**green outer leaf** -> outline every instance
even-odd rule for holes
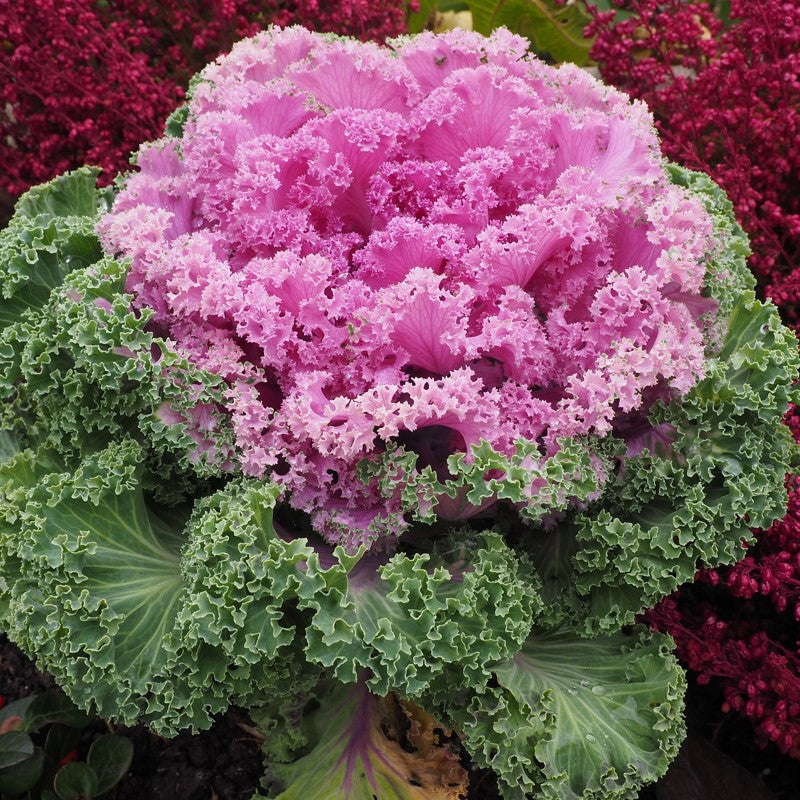
[[[143,448],[125,438],[68,465],[44,452],[23,451],[0,466],[0,556],[5,558],[7,625],[14,639],[38,657],[79,706],[130,724],[140,718],[167,735],[185,726],[207,727],[210,714],[224,710],[231,703],[260,703],[289,686],[313,685],[326,666],[344,681],[355,681],[361,669],[371,670],[370,686],[384,694],[395,687],[416,695],[437,679],[480,686],[489,678],[489,666],[516,653],[530,630],[531,619],[541,606],[534,576],[494,532],[475,535],[458,529],[427,553],[367,561],[301,538],[279,537],[272,522],[272,509],[282,490],[261,481],[236,481],[197,503],[189,519],[163,520],[146,501],[139,485]]]
[[[173,138],[181,138],[189,115],[189,107],[188,103],[184,103],[179,106],[170,114],[165,122],[164,129],[165,136]]]
[[[88,753],[87,760],[88,765],[93,769],[97,777],[97,794],[103,793],[118,783],[127,772],[132,761],[134,749],[131,740],[120,735],[108,734],[97,738],[92,744]]]
[[[27,313],[41,308],[47,300],[51,291],[61,284],[65,276],[75,269],[84,268],[101,257],[101,250],[94,231],[95,217],[69,217],[63,218],[39,217],[34,220],[15,216],[6,228],[0,231],[0,296],[3,300],[0,306],[0,329],[26,319]]]
[[[54,788],[56,793],[61,800],[91,800],[98,795],[97,777],[93,770],[86,764],[78,762],[70,762],[63,766],[56,774],[54,781]]]
[[[187,528],[189,537],[183,552],[182,570],[187,592],[168,641],[170,673],[180,675],[199,697],[209,694],[209,686],[221,685],[230,699],[243,706],[268,702],[271,695],[316,681],[321,669],[307,663],[303,657],[302,622],[297,610],[297,598],[311,596],[325,587],[324,568],[320,567],[318,555],[304,538],[279,537],[273,527],[272,512],[281,490],[264,481],[239,480],[197,503]]]
[[[472,534],[459,530],[428,553],[396,556],[381,566],[302,539],[279,536],[272,523],[272,508],[281,490],[261,481],[238,481],[198,503],[187,523],[163,521],[145,501],[138,482],[143,449],[128,439],[87,455],[71,469],[44,453],[24,451],[0,467],[0,552],[6,556],[8,626],[14,638],[37,656],[80,706],[129,723],[141,718],[163,733],[209,725],[209,714],[224,710],[231,703],[261,702],[289,686],[313,685],[325,666],[352,682],[363,667],[372,670],[371,684],[384,693],[396,686],[409,694],[422,692],[435,678],[481,685],[489,678],[488,667],[517,651],[540,604],[535,579],[496,533]]]
[[[15,207],[15,215],[23,216],[32,219],[40,216],[53,217],[96,217],[100,208],[107,209],[110,201],[110,194],[106,191],[98,192],[95,187],[100,170],[95,167],[83,167],[77,170],[59,176],[47,183],[33,187],[20,198]]]
[[[587,640],[565,630],[533,634],[517,656],[494,669],[498,688],[456,698],[444,687],[434,700],[461,733],[465,745],[478,763],[496,770],[505,800],[522,800],[531,792],[540,800],[619,800],[636,798],[640,786],[660,777],[677,753],[685,732],[683,720],[684,674],[671,653],[672,639],[640,627],[635,636],[617,634]]]
[[[71,271],[40,307],[29,309],[18,322],[0,332],[0,390],[9,396],[3,408],[7,429],[28,440],[47,444],[66,457],[78,455],[89,438],[132,435],[146,440],[150,459],[157,460],[158,474],[149,477],[154,489],[175,502],[172,473],[179,469],[192,476],[192,489],[197,489],[197,475],[219,474],[219,459],[234,458],[231,429],[224,415],[212,410],[221,402],[224,385],[220,378],[206,375],[172,352],[167,344],[146,332],[147,314],[136,315],[130,308],[131,298],[123,292],[127,267],[111,259],[104,259],[88,267]],[[197,455],[196,431],[187,432],[184,421],[191,418],[201,386],[215,421],[215,448]],[[181,422],[165,424],[161,412],[166,408]],[[157,362],[152,357],[154,347],[161,353]],[[35,424],[24,422],[35,412]]]
[[[428,552],[411,556],[400,553],[382,564],[375,558],[364,558],[349,572],[346,582],[339,578],[327,581],[329,588],[300,604],[315,611],[307,629],[307,658],[326,667],[343,683],[356,682],[360,670],[369,669],[368,687],[381,696],[396,688],[409,696],[420,695],[432,682],[445,679],[453,684],[482,685],[490,677],[489,666],[517,651],[530,631],[531,620],[542,606],[536,578],[493,531],[476,535],[465,529],[456,529],[434,547],[432,560]]]
[[[0,556],[5,556],[7,627],[14,640],[36,656],[79,706],[130,724],[141,720],[168,736],[185,727],[209,727],[211,715],[225,710],[231,702],[267,701],[271,693],[316,682],[320,670],[303,659],[296,600],[326,586],[314,563],[316,555],[303,539],[283,541],[271,526],[271,508],[280,491],[265,483],[236,484],[199,503],[190,518],[173,510],[167,519],[146,502],[138,481],[143,449],[128,439],[91,454],[70,469],[45,454],[24,452],[0,467]],[[228,544],[239,559],[249,556],[258,577],[246,589],[226,566]],[[244,589],[245,601],[226,606],[237,586]],[[222,570],[218,586],[212,578],[215,566]],[[247,536],[252,537],[249,552],[242,545]]]
[[[570,61],[582,66],[587,60],[592,41],[583,37],[583,30],[592,19],[579,2],[560,5],[553,0],[467,0],[473,19],[473,29],[488,36],[494,29],[505,26],[513,32],[527,37],[538,54],[547,54],[557,62]]]
[[[50,293],[71,270],[84,267],[100,258],[102,254],[94,229],[100,208],[107,209],[110,195],[106,189],[98,193],[95,187],[98,170],[85,167],[28,190],[17,203],[14,215],[8,225],[0,231],[0,302],[0,329],[22,320],[28,310],[41,308]]]
[[[0,769],[10,767],[18,764],[24,761],[33,755],[34,751],[34,746],[32,741],[28,735],[22,731],[14,730],[0,735]]]
[[[151,686],[159,663],[164,660],[162,639],[171,628],[181,584],[177,536],[147,508],[136,486],[136,473],[142,451],[128,439],[89,457],[74,471],[38,475],[37,471],[52,465],[26,452],[0,470],[0,520],[6,519],[0,530],[0,550],[14,553],[20,568],[10,583],[8,626],[13,639],[35,654],[81,708],[96,707],[102,716],[133,720],[147,708],[143,700]],[[76,712],[50,708],[55,701],[42,698],[28,709],[35,714],[38,702],[46,707],[35,721]]]
[[[221,379],[198,370],[146,330],[149,314],[132,312],[131,299],[124,291],[127,267],[104,255],[95,231],[98,214],[108,206],[107,190],[94,190],[95,171],[82,168],[32,190],[21,201],[8,227],[0,232],[0,389],[3,400],[0,425],[26,445],[51,447],[64,457],[79,456],[87,438],[135,436],[147,442],[147,465],[143,474],[146,485],[164,502],[177,503],[199,488],[197,476],[219,475],[221,463],[236,459],[230,420],[219,411],[226,386]],[[197,431],[187,430],[198,401],[198,391],[205,396],[204,413],[212,413],[214,448],[197,441]],[[178,422],[164,423],[164,414]]]

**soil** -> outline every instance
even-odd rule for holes
[[[753,745],[752,729],[744,719],[721,713],[721,692],[719,687],[690,684],[687,700],[688,740],[665,778],[640,793],[639,800],[800,800],[800,762],[784,756],[774,747],[759,749]],[[102,796],[106,800],[252,800],[264,771],[257,739],[247,729],[249,721],[245,713],[235,708],[219,718],[210,730],[196,735],[182,735],[166,741],[141,728],[115,727],[115,731],[129,737],[134,745],[134,760],[128,773],[116,787]],[[60,691],[47,673],[42,673],[4,636],[0,635],[0,693],[7,703],[36,692]],[[493,774],[470,765],[463,755],[471,776],[468,800],[501,800]],[[88,734],[106,732],[107,726],[100,721]]]
[[[9,221],[13,213],[13,209],[16,199],[3,190],[0,190],[0,229],[2,229]]]

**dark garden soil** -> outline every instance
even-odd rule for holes
[[[687,716],[690,735],[679,756],[664,779],[641,793],[639,800],[800,800],[800,762],[781,755],[775,748],[759,749],[754,746],[751,730],[745,721],[720,711],[721,697],[716,687],[691,685],[687,699]],[[234,709],[219,719],[211,730],[195,735],[182,735],[172,740],[161,739],[140,728],[116,727],[115,731],[129,737],[134,743],[134,759],[128,774],[116,787],[102,797],[107,800],[249,800],[258,787],[263,770],[258,741],[248,730],[248,719],[244,713]],[[38,672],[30,661],[4,636],[0,635],[0,693],[7,703],[36,692],[59,691],[48,675]],[[500,800],[496,785],[491,773],[472,767],[468,800]],[[106,726],[98,721],[95,732],[105,732]]]
[[[0,230],[7,224],[11,217],[13,212],[13,208],[16,201],[13,197],[4,191],[0,189]]]

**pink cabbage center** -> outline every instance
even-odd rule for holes
[[[552,69],[527,52],[525,41],[501,29],[489,38],[462,31],[403,38],[387,48],[290,29],[263,32],[205,69],[194,92],[182,138],[165,138],[141,149],[137,166],[100,228],[105,245],[131,261],[127,287],[138,306],[154,309],[153,327],[194,363],[225,378],[242,471],[284,483],[293,506],[311,513],[315,526],[336,542],[342,530],[365,531],[392,511],[392,501],[357,479],[356,464],[399,442],[441,474],[448,456],[484,441],[508,455],[519,438],[537,442],[544,457],[557,451],[559,438],[611,432],[617,418],[642,408],[644,391],[683,394],[703,375],[704,344],[697,310],[711,228],[702,206],[667,180],[649,112],[572,65]],[[201,449],[213,457],[213,431],[207,431]]]

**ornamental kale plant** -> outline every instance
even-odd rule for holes
[[[450,728],[477,762],[494,770],[505,798],[628,798],[663,773],[682,740],[683,677],[666,636],[633,624],[637,615],[693,576],[698,567],[735,563],[753,526],[767,526],[786,512],[785,479],[797,450],[782,420],[798,367],[796,340],[771,306],[757,301],[745,262],[749,247],[724,194],[709,178],[664,162],[647,109],[569,65],[549,68],[527,52],[525,41],[501,29],[488,38],[463,31],[398,39],[385,48],[292,28],[247,39],[201,73],[161,140],[139,150],[137,170],[109,189],[95,189],[96,172],[86,167],[28,192],[0,239],[0,386],[5,397],[0,444],[0,615],[11,636],[49,670],[79,705],[122,722],[142,721],[163,735],[203,726],[232,703],[248,708],[267,735],[269,795],[283,798],[455,799],[466,789]]]

